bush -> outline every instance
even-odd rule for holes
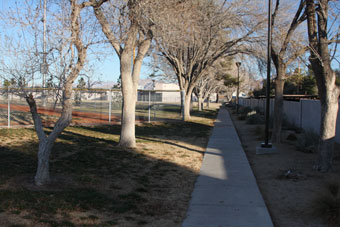
[[[317,151],[317,147],[319,143],[319,136],[315,133],[313,131],[309,130],[310,131],[306,131],[298,138],[296,147],[297,147],[298,150],[307,153],[314,153]]]
[[[246,115],[242,114],[238,116],[237,119],[240,120],[246,120]]]
[[[254,112],[251,112],[251,114],[248,114],[246,119],[246,123],[249,124],[253,125],[258,124],[263,124],[265,123],[265,119],[264,116],[258,113],[257,114],[254,110]]]
[[[340,184],[339,180],[332,180],[334,181],[327,182],[321,192],[317,195],[313,201],[312,207],[312,211],[315,216],[317,216],[321,218],[327,222],[329,226],[339,226],[340,224],[340,200],[339,196],[340,192]]]
[[[246,115],[253,110],[249,107],[247,107],[239,106],[239,114],[242,114]]]
[[[282,124],[282,129],[287,130],[299,131],[300,130],[299,127],[298,127],[293,123],[292,123],[288,120],[286,115],[283,115]]]
[[[255,106],[257,107],[254,107],[254,111],[255,111],[260,114],[263,114],[263,112],[259,106]]]

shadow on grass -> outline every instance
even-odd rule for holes
[[[204,152],[190,148],[182,145],[167,141],[162,141],[154,139],[143,137],[135,137],[138,139],[146,140],[148,141],[162,143],[168,144],[174,146],[188,150],[202,154],[204,154]]]
[[[212,130],[213,126],[208,125],[200,123],[192,122],[174,121],[176,122],[158,122],[154,124],[152,123],[150,124],[136,125],[135,129],[136,131],[136,136],[145,139],[151,139],[157,136],[172,137],[176,137],[177,141],[188,142],[185,138],[192,137],[205,137],[209,136],[210,131]],[[84,129],[96,132],[112,134],[118,136],[120,135],[120,125],[110,125],[108,126],[105,125],[101,126],[91,127],[87,126],[83,126]]]
[[[120,125],[111,125],[109,126],[85,127],[73,127],[64,131],[53,147],[50,165],[50,171],[52,178],[51,184],[41,188],[35,187],[32,183],[37,164],[36,155],[38,147],[37,140],[32,140],[28,143],[23,142],[16,144],[0,144],[0,218],[15,215],[15,220],[22,220],[27,221],[31,224],[43,224],[51,226],[77,226],[81,225],[102,226],[123,225],[127,223],[131,226],[151,225],[161,220],[167,220],[166,226],[179,226],[184,218],[197,173],[186,167],[161,159],[157,159],[145,154],[144,148],[124,149],[117,147],[117,139],[120,133]],[[187,122],[172,122],[170,123],[144,124],[136,126],[136,137],[144,140],[158,142],[154,137],[159,136],[172,137],[187,142],[186,137],[207,137],[212,127],[203,123]],[[17,138],[26,135],[31,136],[35,133],[33,129],[17,130],[0,130],[0,137]],[[169,142],[164,142],[170,145],[188,150],[188,152],[201,152],[184,146]],[[20,223],[13,223],[8,218],[7,225],[15,225]],[[77,213],[76,217],[69,213]],[[47,133],[52,129],[46,129]]]
[[[1,173],[0,190],[0,213],[5,212],[5,217],[11,215],[16,216],[16,220],[24,220],[30,223],[45,224],[51,226],[75,226],[84,225],[111,226],[126,221],[132,226],[147,225],[161,219],[169,220],[170,226],[178,226],[184,217],[196,175],[191,169],[163,160],[155,159],[145,155],[139,149],[122,149],[116,146],[118,142],[107,138],[100,138],[100,133],[106,133],[119,132],[119,127],[112,127],[108,129],[88,128],[77,127],[77,130],[83,130],[93,133],[89,136],[67,130],[63,132],[53,148],[53,153],[50,164],[52,184],[41,188],[35,187],[32,183],[37,163],[36,158],[37,143],[17,145],[14,146],[10,144],[0,147],[0,169]],[[69,214],[71,211],[80,214],[84,217],[80,220]],[[151,129],[139,129],[150,136],[154,133]],[[13,223],[8,219],[8,225],[14,225],[19,223]],[[33,148],[35,152],[24,152]],[[13,130],[11,136],[15,136],[15,130]]]

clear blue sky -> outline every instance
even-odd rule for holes
[[[104,82],[116,82],[119,77],[120,73],[119,59],[116,54],[113,50],[113,48],[106,48],[105,57],[101,57],[101,60],[99,61],[94,58],[89,56],[89,65],[93,66],[93,76],[92,80],[95,80],[99,79]],[[0,0],[0,13],[1,13],[7,10],[11,7],[12,9],[16,7],[16,3],[19,6],[23,6],[22,3],[25,0],[12,1],[14,0]],[[144,64],[141,71],[140,78],[142,79],[146,78],[151,73],[149,69]],[[40,1],[43,2],[43,0],[28,0],[39,4]],[[148,61],[147,59],[144,59],[144,63]],[[47,22],[48,20],[48,14],[47,16]],[[41,41],[42,39],[42,33],[41,35]],[[42,49],[39,46],[38,49]],[[42,22],[41,25],[42,27]]]

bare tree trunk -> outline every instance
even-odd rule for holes
[[[180,95],[181,93],[181,115],[183,122],[185,119],[184,114],[185,110],[184,112],[185,108],[185,95],[186,97],[185,92],[185,90],[181,90]]]
[[[209,110],[210,106],[210,93],[207,98],[207,107]]]
[[[274,114],[273,125],[272,138],[272,142],[275,143],[280,144],[281,142],[282,118],[283,120],[283,96],[284,80],[282,79],[282,75],[278,75],[278,79],[276,79],[275,83],[275,97]],[[282,70],[278,72],[282,73]]]
[[[124,147],[136,147],[135,134],[135,118],[136,96],[136,92],[131,92],[134,88],[129,88],[130,92],[125,92],[123,88],[123,100],[122,113],[121,132],[120,137],[119,146]]]
[[[198,101],[198,110],[201,111],[202,111],[204,107],[203,106],[203,99],[202,101],[203,97],[202,99],[202,94],[199,94]]]
[[[328,15],[328,0],[319,0],[317,6],[313,0],[307,0],[306,3],[307,25],[308,31],[309,43],[311,50],[309,60],[316,78],[321,107],[321,116],[320,135],[318,151],[318,158],[314,167],[316,169],[323,172],[326,172],[332,169],[332,164],[334,145],[334,141],[338,108],[338,101],[340,90],[336,83],[336,76],[331,67],[331,58],[329,52],[328,26],[327,27]]]
[[[51,142],[50,144],[47,138],[44,140],[39,142],[38,159],[38,165],[36,173],[34,180],[35,180],[35,184],[39,186],[46,184],[50,182],[49,167],[49,163],[52,146]]]
[[[332,165],[334,146],[334,140],[336,132],[336,124],[338,109],[338,100],[339,94],[338,89],[333,87],[333,89],[327,89],[324,96],[320,97],[321,109],[321,118],[320,133],[319,146],[318,151],[319,151],[317,160],[314,168],[322,172],[326,172],[332,170]]]
[[[190,120],[190,108],[191,100],[190,95],[186,95],[185,97],[184,106],[184,121],[186,121]]]
[[[135,134],[135,112],[137,92],[137,88],[134,84],[131,73],[132,73],[131,68],[131,61],[132,51],[126,48],[122,55],[120,60],[121,64],[121,76],[122,86],[123,102],[122,111],[121,132],[120,137],[119,146],[124,147],[136,147]]]

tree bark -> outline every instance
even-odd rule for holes
[[[137,92],[136,88],[134,88],[133,84],[130,84],[124,83],[127,80],[121,80],[124,84],[122,89],[123,95],[122,115],[121,130],[119,145],[119,146],[124,147],[136,147],[135,134],[135,112]]]
[[[38,165],[35,177],[34,176],[35,184],[39,186],[44,185],[50,182],[49,168],[49,164],[50,156],[52,150],[52,146],[47,139],[39,142],[38,159]]]
[[[207,98],[207,109],[211,108],[210,107],[210,93]]]
[[[184,106],[184,121],[189,121],[190,119],[190,108],[191,100],[191,96],[187,94],[185,97]]]
[[[199,94],[198,99],[198,110],[201,111],[203,110],[203,99],[202,101],[203,98],[201,94]]]
[[[338,100],[340,92],[339,87],[335,84],[336,80],[336,76],[331,67],[331,60],[328,47],[329,42],[328,37],[328,28],[327,24],[328,18],[328,0],[320,0],[318,5],[315,5],[314,0],[307,0],[306,3],[307,23],[309,43],[311,50],[309,60],[316,78],[321,107],[321,116],[320,135],[318,151],[318,156],[314,168],[322,172],[326,172],[332,169],[332,164],[336,123],[338,108]]]
[[[275,101],[274,110],[273,123],[272,138],[272,142],[275,143],[280,144],[281,142],[281,132],[282,128],[283,112],[283,96],[284,82],[282,73],[286,70],[284,68],[284,71],[280,70],[278,72],[277,78],[275,81]]]
[[[318,151],[319,151],[318,156],[315,167],[318,170],[322,172],[327,172],[332,170],[332,165],[334,146],[334,140],[336,132],[336,124],[338,109],[338,102],[339,92],[335,89],[329,88],[331,89],[327,89],[326,94],[320,99],[321,105],[321,118],[320,133],[320,137]]]

